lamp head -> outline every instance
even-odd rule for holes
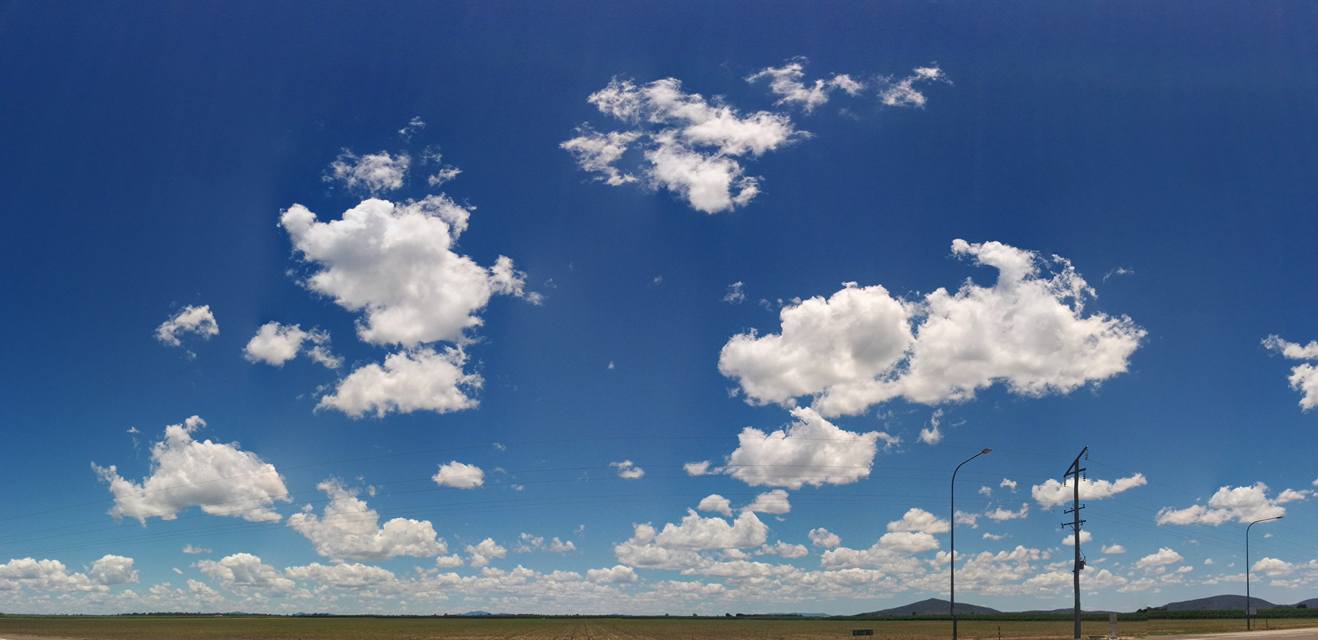
[[[993,449],[989,448],[984,448],[981,452],[980,451],[981,455],[987,455],[991,453]]]

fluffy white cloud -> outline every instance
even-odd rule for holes
[[[1273,577],[1283,576],[1292,572],[1295,568],[1292,563],[1282,560],[1270,557],[1265,557],[1253,563],[1251,571]]]
[[[637,581],[638,577],[634,570],[630,567],[622,565],[615,565],[614,567],[608,568],[597,568],[587,570],[586,575],[589,581],[599,583],[633,583]]]
[[[726,516],[731,516],[732,513],[730,500],[718,494],[710,494],[704,498],[698,503],[697,508],[700,512],[719,513]]]
[[[1080,499],[1085,500],[1099,500],[1106,499],[1134,488],[1147,485],[1147,480],[1140,472],[1131,476],[1111,481],[1082,478],[1080,484]],[[1050,479],[1040,485],[1034,485],[1031,489],[1031,495],[1038,504],[1046,509],[1072,503],[1074,496],[1074,486],[1054,479]]]
[[[750,403],[793,405],[799,397],[813,398],[812,406],[825,416],[859,414],[869,407],[894,398],[925,404],[969,400],[978,390],[1002,381],[1015,394],[1030,396],[1068,392],[1122,373],[1146,332],[1127,318],[1085,313],[1084,304],[1095,292],[1066,260],[1055,255],[1049,260],[1035,253],[996,242],[972,243],[955,239],[951,252],[999,270],[996,284],[986,288],[967,280],[955,293],[940,288],[918,300],[899,300],[881,286],[860,287],[851,282],[827,299],[817,297],[784,307],[780,313],[781,333],[760,336],[753,331],[731,337],[720,354],[720,372],[737,380]]]
[[[780,540],[771,545],[767,544],[763,545],[753,553],[758,556],[776,556],[787,559],[795,559],[804,557],[808,555],[809,551],[806,546],[799,544],[792,544],[786,543]]]
[[[1268,489],[1266,484],[1259,482],[1251,486],[1232,487],[1223,485],[1210,498],[1207,506],[1197,504],[1181,509],[1166,507],[1159,510],[1156,520],[1159,525],[1184,525],[1199,524],[1217,526],[1233,520],[1242,523],[1284,515],[1287,511],[1276,500],[1267,497]]]
[[[707,460],[704,461],[690,462],[684,464],[683,468],[686,474],[690,476],[700,476],[707,475],[710,471],[711,463]],[[1318,481],[1316,481],[1316,486],[1318,486]]]
[[[180,336],[184,334],[193,334],[205,339],[219,334],[219,327],[214,315],[208,305],[193,306],[189,305],[184,307],[157,327],[155,334],[156,339],[167,346],[178,347],[182,344]]]
[[[834,568],[847,567],[877,567],[899,573],[910,573],[919,566],[911,555],[938,549],[939,544],[934,534],[950,531],[949,523],[922,509],[911,508],[898,520],[889,522],[886,527],[887,531],[869,549],[852,549],[836,545],[822,556],[821,563],[824,567]]]
[[[1002,507],[998,507],[988,511],[984,515],[988,518],[997,521],[1003,521],[1019,519],[1023,519],[1027,517],[1029,513],[1029,505],[1026,503],[1022,503],[1020,509],[1014,511],[1006,509]]]
[[[362,312],[357,335],[366,342],[379,345],[398,344],[406,349],[388,356],[383,363],[362,366],[340,381],[334,391],[322,397],[317,407],[337,409],[355,418],[370,412],[381,417],[391,412],[431,411],[445,413],[474,408],[479,402],[471,395],[483,385],[482,376],[465,371],[466,355],[461,346],[472,340],[467,332],[483,324],[480,313],[493,295],[506,293],[538,304],[540,295],[525,290],[525,276],[503,255],[489,269],[454,251],[457,239],[468,226],[471,212],[444,195],[433,195],[420,200],[397,203],[371,198],[344,212],[341,219],[322,222],[304,206],[295,204],[282,214],[280,222],[301,257],[316,268],[303,282],[309,290],[328,296],[345,309]],[[425,344],[441,341],[456,343],[440,351]]]
[[[744,511],[731,522],[718,517],[703,518],[692,509],[679,524],[669,523],[652,536],[654,544],[666,548],[700,550],[757,547],[765,543],[768,529],[752,511]],[[646,538],[639,526],[633,540]]]
[[[237,592],[254,591],[285,593],[290,592],[296,587],[292,580],[282,575],[272,566],[265,564],[259,556],[247,553],[237,553],[225,557],[219,561],[203,560],[196,563],[196,567],[204,574],[217,581],[226,589]]]
[[[479,543],[475,545],[467,545],[466,550],[469,556],[469,562],[471,566],[479,568],[487,566],[491,560],[505,558],[507,554],[507,549],[498,544],[492,539],[487,537]]]
[[[88,574],[91,579],[100,585],[113,585],[138,582],[139,574],[134,568],[134,559],[130,557],[108,554],[93,562]]]
[[[886,527],[888,532],[921,532],[931,534],[946,533],[951,529],[948,521],[940,519],[929,512],[918,508],[910,508],[900,520],[889,522]]]
[[[192,555],[203,554],[208,554],[212,552],[213,549],[195,546],[191,544],[185,544],[181,549],[183,553]]]
[[[278,521],[282,517],[271,508],[276,501],[289,502],[288,491],[275,467],[252,453],[240,449],[237,443],[215,443],[208,439],[199,442],[193,439],[193,434],[207,423],[199,417],[191,416],[184,423],[166,426],[164,438],[151,448],[151,473],[139,484],[120,477],[116,465],[105,467],[91,465],[98,476],[108,485],[116,503],[109,513],[115,518],[130,517],[145,525],[147,518],[175,519],[179,511],[195,506],[212,515],[238,517],[251,521]]]
[[[490,269],[454,251],[457,239],[467,226],[471,213],[444,195],[431,195],[422,200],[397,203],[371,198],[344,212],[341,219],[322,222],[300,203],[290,206],[279,219],[300,257],[319,268],[304,280],[306,288],[330,297],[343,308],[364,313],[357,332],[364,341],[378,345],[394,344],[410,347],[433,341],[463,342],[466,331],[483,323],[478,314],[494,294],[511,294],[538,302],[539,296],[524,291],[524,276],[513,268],[511,260],[501,255]]]
[[[746,510],[754,512],[770,514],[785,514],[790,512],[791,508],[787,491],[780,489],[775,489],[768,492],[762,493],[756,496],[752,503],[745,507]]]
[[[1292,389],[1301,392],[1300,406],[1305,412],[1318,407],[1318,368],[1307,362],[1299,364],[1292,368],[1288,381]],[[1273,334],[1262,341],[1266,348],[1277,352],[1287,359],[1318,361],[1318,341],[1311,341],[1307,344],[1301,344],[1285,340]]]
[[[639,132],[628,131],[600,133],[585,126],[578,130],[578,136],[562,143],[560,147],[574,156],[581,170],[600,175],[600,180],[611,186],[617,186],[635,182],[639,179],[634,175],[621,170],[615,165],[620,161],[630,145],[642,136]]]
[[[1303,344],[1287,341],[1276,335],[1270,335],[1263,340],[1263,344],[1267,349],[1275,351],[1287,359],[1302,360],[1313,360],[1318,359],[1318,341],[1311,341],[1307,344]]]
[[[1080,533],[1080,541],[1082,545],[1086,544],[1092,541],[1093,537],[1090,531],[1082,530]],[[1068,534],[1062,539],[1061,544],[1065,546],[1074,546],[1075,542],[1075,534],[1073,533]]]
[[[937,81],[946,82],[946,76],[939,67],[935,66],[913,68],[912,73],[899,79],[888,79],[880,91],[880,100],[884,105],[894,107],[924,107],[927,101],[926,96],[918,90],[917,85]]]
[[[473,489],[483,485],[484,473],[479,467],[454,460],[439,467],[437,473],[431,478],[438,486],[447,486],[460,489]]]
[[[904,568],[908,571],[914,568],[916,564],[911,556],[918,553],[937,549],[939,545],[936,539],[930,534],[917,532],[890,532],[883,534],[875,544],[866,549],[853,549],[840,546],[824,552],[821,558],[821,565],[827,568],[858,567],[878,567],[892,571]]]
[[[616,469],[618,477],[630,480],[642,478],[645,474],[644,470],[629,459],[621,461],[610,462],[609,466]]]
[[[396,581],[395,574],[383,568],[357,563],[341,563],[330,565],[323,565],[318,562],[303,566],[288,567],[284,571],[284,575],[297,581],[312,582],[322,585],[339,588],[354,589],[392,583]]]
[[[558,536],[547,540],[542,536],[538,536],[523,532],[519,537],[519,543],[514,550],[519,553],[527,553],[535,551],[545,551],[562,554],[574,552],[577,546],[571,541],[563,541]]]
[[[64,564],[57,560],[46,559],[38,560],[30,558],[12,559],[0,565],[0,593],[12,592],[20,590],[66,592],[103,592],[108,589],[105,585],[90,578],[83,573],[69,572]]]
[[[829,549],[837,547],[841,545],[841,538],[836,534],[824,528],[814,528],[809,531],[808,536],[812,544],[822,548]]]
[[[367,191],[373,193],[396,190],[402,187],[412,159],[407,153],[391,154],[386,151],[358,156],[350,150],[344,149],[330,166],[330,171],[323,178],[328,182],[337,181],[350,189]]]
[[[913,339],[908,321],[909,313],[905,303],[893,297],[882,286],[858,287],[849,284],[826,300],[818,296],[784,308],[780,311],[781,333],[762,336],[753,331],[732,337],[721,350],[719,368],[724,375],[737,378],[748,398],[755,402],[788,404],[796,397],[818,393],[825,389],[870,379],[892,368],[907,350]]]
[[[431,411],[442,414],[474,408],[480,403],[472,394],[483,386],[484,381],[481,375],[464,371],[467,356],[461,348],[451,347],[439,352],[427,347],[387,355],[382,366],[374,363],[362,366],[340,381],[334,391],[321,397],[317,407],[335,409],[355,418],[371,413],[380,418],[392,412],[407,413],[418,411]]]
[[[712,214],[744,206],[760,194],[760,178],[747,175],[744,164],[748,158],[755,158],[810,136],[794,127],[789,114],[767,111],[743,113],[720,98],[708,100],[700,94],[687,92],[677,78],[666,78],[643,84],[616,78],[586,99],[603,114],[624,124],[622,130],[601,132],[586,124],[577,128],[576,136],[560,144],[584,171],[594,174],[597,180],[612,186],[636,183],[650,189],[666,189],[684,199],[693,209]],[[768,67],[745,78],[749,83],[767,81],[779,107],[797,106],[808,112],[825,103],[837,91],[858,96],[867,85],[844,73],[806,83],[803,58],[794,58],[779,67]],[[924,105],[926,99],[915,86],[921,83],[946,80],[938,67],[920,67],[906,78],[878,81],[880,104],[895,107]]]
[[[738,437],[739,446],[728,456],[724,472],[752,486],[778,486],[796,489],[804,485],[849,484],[869,476],[877,449],[876,442],[880,437],[879,432],[853,433],[837,427],[808,407],[797,407],[790,412],[796,420],[785,428],[768,433],[752,427],[743,428]]]
[[[1144,556],[1136,562],[1136,567],[1142,569],[1147,569],[1174,564],[1180,562],[1184,559],[1179,553],[1172,549],[1167,547],[1162,547],[1155,553]]]
[[[1102,553],[1110,555],[1126,554],[1126,548],[1120,544],[1113,544],[1111,545],[1102,546]]]
[[[330,351],[330,337],[328,332],[314,328],[310,330],[303,330],[298,324],[286,325],[275,322],[268,322],[260,327],[244,348],[244,357],[251,362],[260,362],[278,367],[297,356],[303,349],[304,343],[309,343],[311,347],[304,351],[312,360],[328,368],[335,369],[342,365],[342,360]]]
[[[934,411],[930,419],[930,424],[919,432],[919,440],[924,444],[932,446],[940,443],[943,437],[940,427],[942,413],[941,409]]]
[[[1306,500],[1313,495],[1313,492],[1306,490],[1297,490],[1288,488],[1278,494],[1274,501],[1277,504],[1283,504],[1293,502]]]
[[[354,493],[335,480],[327,480],[319,483],[316,487],[330,497],[322,516],[317,516],[309,504],[301,512],[289,517],[288,525],[311,541],[320,555],[336,560],[379,560],[398,556],[431,557],[447,552],[447,547],[430,522],[403,518],[394,518],[379,526],[379,515]]]
[[[599,180],[614,186],[640,181],[650,188],[664,188],[684,198],[694,209],[711,214],[746,205],[759,193],[758,178],[747,176],[741,163],[744,156],[757,157],[805,136],[794,128],[789,116],[762,111],[744,115],[727,104],[710,102],[699,94],[686,92],[678,79],[666,78],[643,85],[615,78],[604,88],[587,98],[602,113],[626,124],[628,129],[603,134],[583,125],[577,136],[559,145],[572,154],[581,169],[596,174]],[[634,172],[618,168],[630,151],[641,157]]]
[[[746,80],[752,83],[762,80],[767,80],[771,91],[779,97],[776,104],[798,106],[808,113],[829,100],[829,94],[836,90],[840,90],[850,95],[857,95],[864,89],[864,85],[846,74],[835,74],[829,80],[817,79],[808,85],[804,81],[806,60],[802,58],[795,58],[780,67],[768,67],[748,76]]]
[[[1010,490],[1014,492],[1017,489],[1018,485],[1017,481],[1009,479],[1004,478],[1001,482],[999,486]]]

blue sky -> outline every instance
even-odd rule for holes
[[[1313,295],[1318,78],[1310,43],[1316,10],[1295,4],[873,5],[707,4],[698,9],[633,5],[390,4],[61,5],[7,2],[0,9],[0,124],[5,192],[3,401],[0,610],[31,611],[249,610],[699,612],[795,610],[852,613],[945,594],[949,472],[982,446],[995,452],[963,468],[958,483],[958,598],[1005,609],[1069,604],[1069,552],[1049,486],[1089,446],[1087,605],[1127,609],[1242,589],[1244,520],[1286,514],[1255,531],[1256,595],[1281,603],[1318,596],[1313,447],[1318,384]]]

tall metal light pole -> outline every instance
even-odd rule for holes
[[[1246,530],[1246,580],[1247,594],[1245,606],[1245,614],[1247,625],[1247,630],[1252,630],[1251,600],[1250,589],[1250,562],[1249,533],[1252,526],[1259,523],[1282,519],[1285,516],[1276,516],[1274,517],[1261,519],[1248,523]]]
[[[988,447],[984,449],[957,465],[952,475],[951,485],[950,530],[950,544],[951,550],[950,563],[950,614],[952,618],[952,640],[957,640],[957,618],[955,608],[955,490],[955,482],[956,476],[962,466],[980,456],[990,454],[992,450]]]

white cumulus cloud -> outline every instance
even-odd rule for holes
[[[431,557],[446,553],[447,547],[430,522],[398,517],[379,525],[379,515],[354,493],[335,480],[327,480],[319,483],[317,488],[331,498],[319,517],[309,504],[299,513],[289,517],[287,525],[311,541],[320,555],[336,560],[380,560],[398,556]]]
[[[180,336],[187,334],[199,335],[204,340],[219,334],[219,328],[215,317],[208,304],[196,306],[188,305],[181,309],[157,327],[155,334],[156,339],[163,344],[173,347],[180,347],[182,343]]]
[[[1251,486],[1230,487],[1222,486],[1210,497],[1207,505],[1197,504],[1183,508],[1164,507],[1157,512],[1156,520],[1159,525],[1185,525],[1198,524],[1216,526],[1233,521],[1241,523],[1284,515],[1287,510],[1276,501],[1268,496],[1268,488],[1266,484],[1259,482]]]
[[[642,85],[615,78],[603,89],[590,95],[588,101],[604,114],[624,123],[629,128],[604,134],[586,126],[579,127],[577,136],[559,145],[572,155],[581,169],[595,174],[600,181],[615,186],[639,181],[651,189],[665,188],[683,198],[693,209],[712,214],[748,204],[759,192],[759,178],[746,175],[742,162],[789,144],[805,136],[794,128],[789,116],[763,111],[745,114],[720,101],[710,101],[699,94],[686,92],[678,79],[666,78]],[[635,170],[619,168],[628,153],[636,154]]]
[[[1174,564],[1182,561],[1183,557],[1177,552],[1171,548],[1163,547],[1156,552],[1145,556],[1139,559],[1136,564],[1137,568],[1146,569]]]
[[[91,579],[101,585],[113,585],[138,582],[140,576],[134,567],[134,559],[130,557],[108,554],[93,562],[88,574]]]
[[[1130,476],[1112,481],[1082,478],[1080,482],[1080,500],[1103,500],[1137,487],[1146,486],[1148,482],[1143,474],[1136,473]],[[1074,485],[1050,479],[1041,484],[1032,486],[1031,495],[1038,504],[1046,509],[1072,503],[1074,496]]]
[[[244,357],[250,362],[267,364],[279,367],[299,354],[304,353],[315,362],[331,369],[335,369],[342,365],[342,360],[330,351],[330,337],[328,332],[318,329],[304,330],[297,324],[286,325],[276,322],[268,322],[260,327],[244,348]],[[310,345],[308,349],[303,350],[304,344]]]
[[[814,528],[809,531],[808,536],[812,544],[822,548],[829,549],[837,547],[841,545],[841,537],[825,528]]]
[[[816,297],[782,307],[780,333],[760,335],[753,331],[733,336],[721,350],[719,368],[724,375],[736,379],[750,403],[792,405],[801,397],[811,398],[813,407],[826,416],[857,414],[876,404],[895,398],[928,405],[972,399],[976,391],[1003,382],[1015,394],[1030,396],[1069,392],[1123,373],[1146,332],[1127,317],[1085,312],[1085,303],[1095,292],[1063,257],[1047,257],[997,242],[971,243],[955,239],[951,253],[997,269],[999,278],[991,288],[966,281],[955,293],[941,288],[913,301],[896,298],[880,285],[862,287],[850,282],[829,298]]]
[[[780,489],[775,489],[768,492],[758,494],[750,504],[744,508],[753,512],[771,514],[785,514],[790,512],[791,508],[789,498],[787,491]]]
[[[887,523],[887,532],[919,532],[931,534],[946,533],[951,529],[948,521],[938,518],[930,512],[917,508],[911,508],[906,511],[901,519]]]
[[[482,486],[484,481],[484,472],[478,466],[460,462],[456,460],[440,466],[432,479],[438,486],[446,486],[461,489],[472,489]]]
[[[697,508],[700,511],[710,513],[718,513],[727,516],[731,516],[732,512],[730,500],[718,494],[710,494],[704,498],[698,503]]]
[[[264,563],[260,557],[249,553],[235,553],[218,561],[206,560],[199,561],[196,566],[202,573],[218,582],[226,589],[237,592],[265,592],[288,593],[296,587],[294,581],[284,576],[274,567]]]
[[[461,348],[451,347],[439,352],[427,347],[387,355],[382,365],[371,363],[358,368],[341,380],[333,391],[321,397],[317,407],[336,409],[354,418],[373,413],[378,418],[393,412],[406,414],[418,411],[431,411],[442,414],[473,408],[480,404],[473,394],[483,386],[483,376],[463,370],[468,357]]]
[[[507,550],[492,539],[487,537],[475,545],[467,545],[466,550],[469,556],[469,564],[474,567],[480,568],[485,567],[494,559],[500,559],[505,558],[507,554]]]
[[[1288,381],[1292,389],[1301,392],[1300,406],[1304,412],[1318,407],[1318,368],[1312,362],[1304,362],[1293,367]],[[1287,341],[1276,335],[1271,335],[1263,340],[1263,345],[1268,349],[1276,352],[1288,359],[1318,361],[1318,341],[1311,341],[1307,344],[1303,344]]]
[[[1022,503],[1020,509],[1013,511],[1002,507],[998,507],[988,511],[984,515],[988,518],[997,521],[1003,521],[1019,519],[1023,519],[1027,517],[1029,513],[1029,505],[1026,503]]]
[[[344,212],[340,219],[323,222],[304,206],[295,203],[282,214],[280,222],[301,258],[319,267],[304,280],[305,287],[332,298],[340,307],[363,314],[357,330],[361,339],[372,344],[410,347],[433,341],[464,342],[465,332],[482,324],[479,314],[494,294],[511,294],[538,301],[538,296],[524,292],[524,277],[501,255],[492,268],[482,267],[470,258],[454,251],[458,237],[467,227],[471,212],[444,195],[431,195],[419,201],[397,203],[371,198]]]
[[[412,159],[407,153],[391,154],[386,151],[359,156],[345,148],[331,164],[329,171],[323,178],[328,182],[337,182],[351,189],[375,193],[396,190],[402,187]]]
[[[752,486],[778,486],[796,489],[804,485],[849,484],[869,476],[877,449],[878,432],[854,433],[837,427],[808,407],[799,407],[791,410],[795,421],[786,428],[767,433],[752,427],[745,427],[738,436],[739,445],[728,457],[724,472]]]
[[[629,459],[620,461],[610,462],[608,465],[616,470],[618,477],[629,480],[638,479],[642,478],[645,474],[644,469],[638,466]]]
[[[151,448],[151,471],[141,483],[135,483],[120,476],[115,465],[104,467],[92,465],[101,480],[107,483],[116,503],[109,513],[116,518],[130,517],[143,524],[152,517],[173,521],[179,512],[195,505],[210,515],[238,517],[251,521],[278,521],[282,517],[271,508],[274,503],[290,501],[288,491],[277,469],[253,453],[241,450],[237,443],[217,443],[210,440],[196,441],[192,435],[207,424],[199,416],[191,416],[184,423],[166,426],[164,438]]]

